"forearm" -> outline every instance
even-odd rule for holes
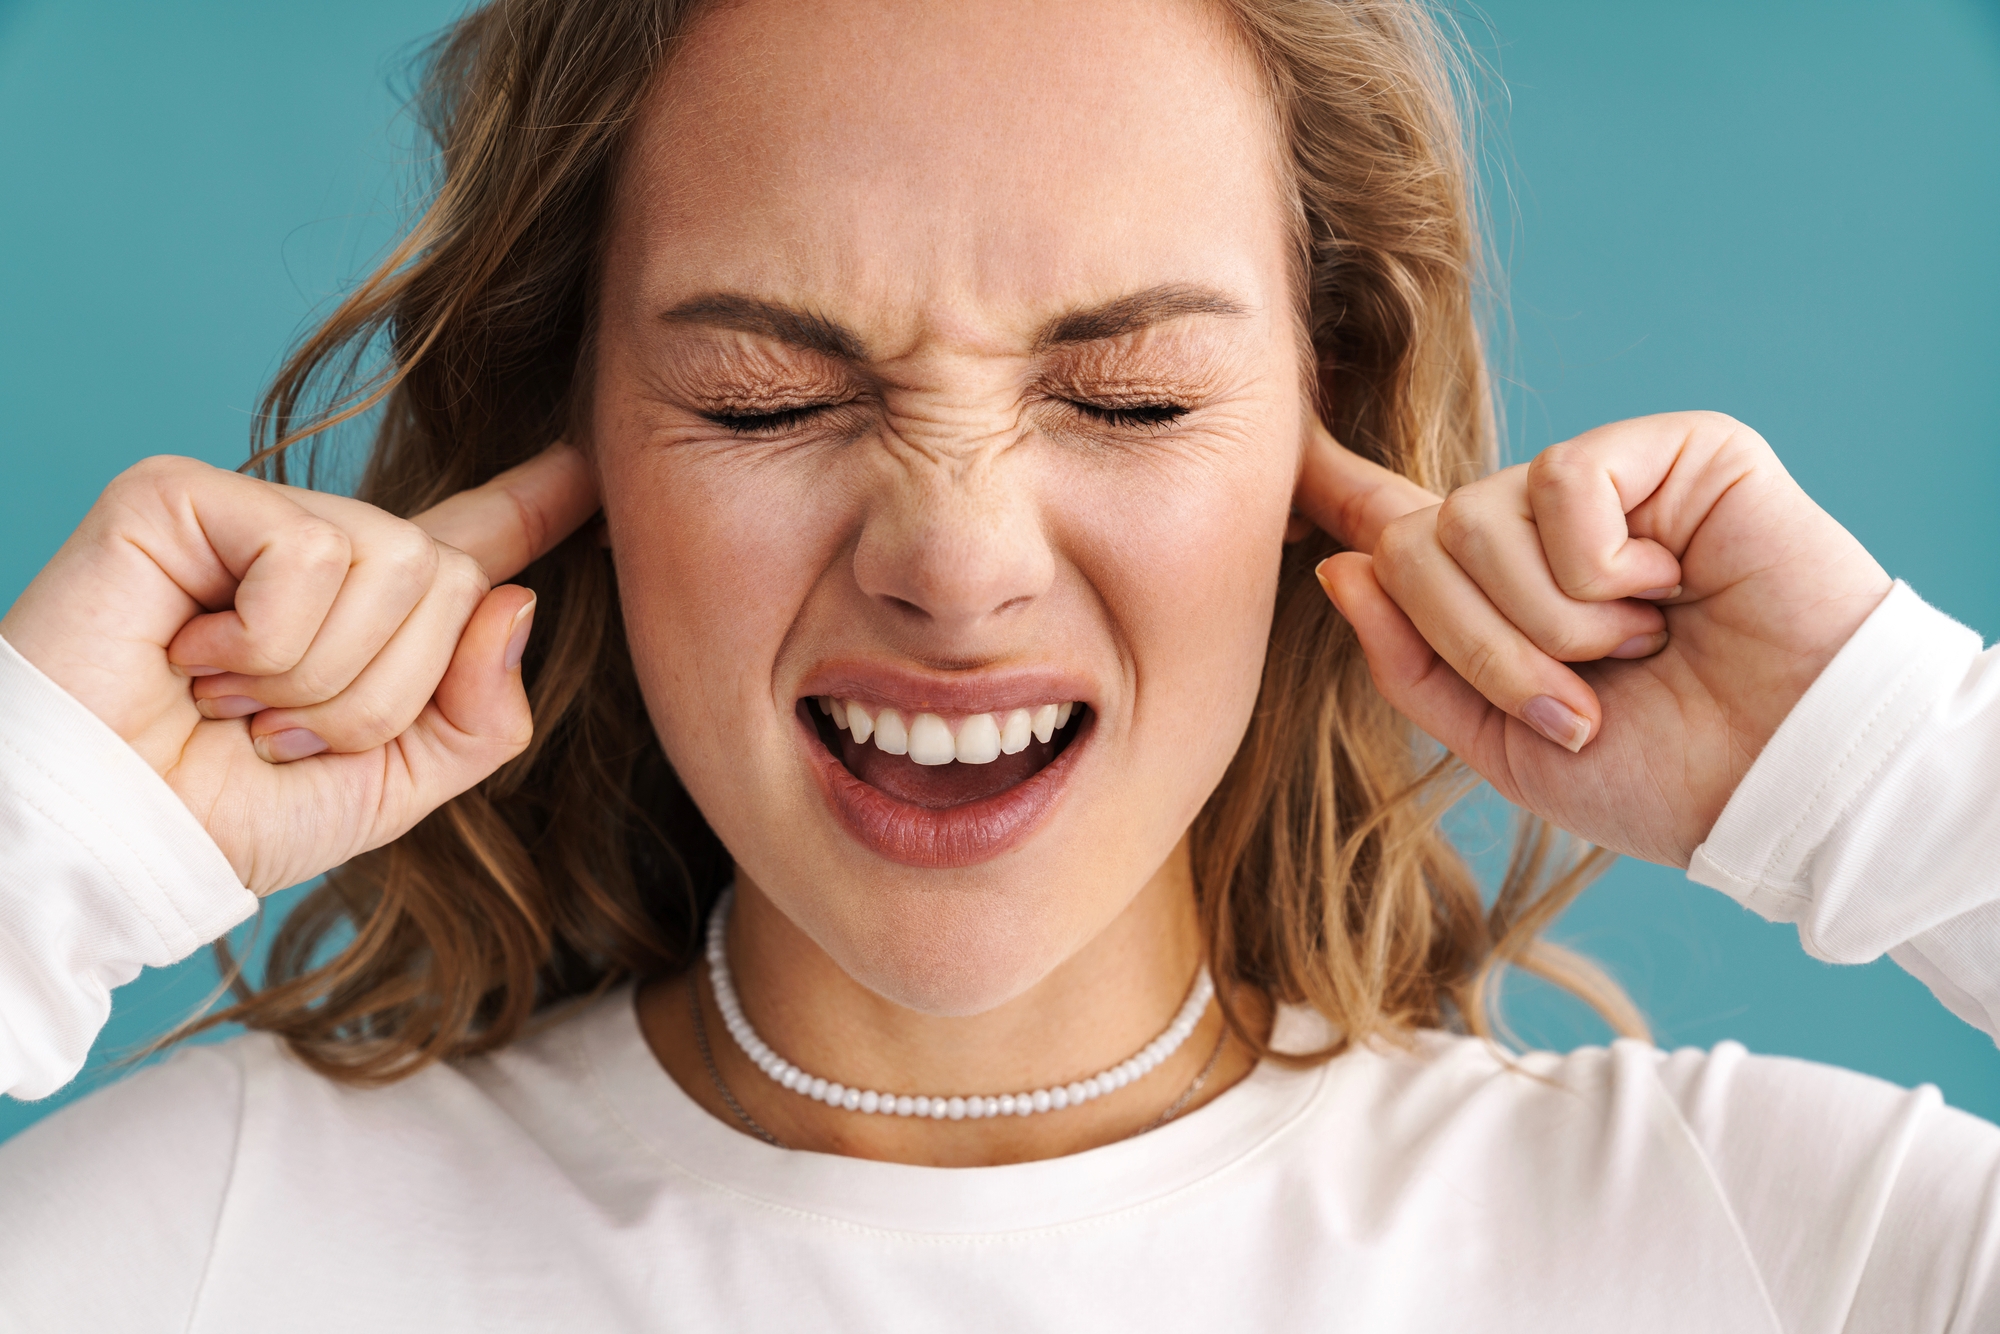
[[[241,884],[218,848],[168,787],[106,726],[0,640],[0,1092],[25,1099],[46,1096],[74,1077],[109,1012],[110,991],[148,966],[171,964],[255,912],[256,900]]]
[[[1805,949],[1828,961],[1859,964],[1889,952],[1967,1021],[2000,1036],[2000,649],[1982,652],[1979,638],[1898,585],[1809,690],[1756,761],[1690,865],[1690,879],[1723,890],[1769,919],[1796,923]]]

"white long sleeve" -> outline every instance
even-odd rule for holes
[[[257,903],[205,831],[162,780],[105,724],[0,639],[0,1093],[26,1099],[45,1097],[75,1076],[109,1013],[111,991],[147,967],[174,963],[254,913]]]
[[[1691,880],[1719,889],[1770,920],[1796,923],[1805,950],[1832,963],[1862,963],[1886,953],[1926,984],[1951,1011],[2000,1040],[2000,648],[1982,651],[1980,636],[1928,605],[1900,581],[1796,705],[1747,774],[1688,868]]]

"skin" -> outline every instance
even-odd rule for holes
[[[1322,564],[1321,582],[1360,633],[1375,684],[1393,705],[1488,779],[1504,797],[1597,844],[1657,863],[1685,868],[1740,780],[1795,703],[1890,589],[1892,580],[1856,539],[1806,496],[1757,432],[1720,413],[1661,414],[1602,427],[1546,450],[1534,460],[1437,498],[1323,441],[1314,444],[1300,503],[1357,547]],[[1522,714],[1534,698],[1559,700],[1582,724],[1556,747]]]
[[[1123,1059],[1165,1025],[1200,960],[1184,832],[1233,755],[1255,699],[1279,558],[1294,508],[1352,547],[1321,570],[1388,699],[1523,805],[1606,845],[1682,866],[1777,723],[1889,587],[1881,568],[1793,484],[1761,438],[1729,419],[1694,413],[1606,427],[1442,500],[1345,452],[1303,410],[1272,132],[1247,59],[1215,17],[1194,4],[788,5],[747,0],[699,23],[634,133],[607,235],[593,433],[407,523],[352,501],[269,486],[184,460],[150,460],[120,478],[0,624],[0,635],[130,742],[190,806],[252,889],[269,893],[391,839],[522,749],[531,727],[516,665],[532,611],[527,591],[499,584],[603,506],[636,664],[660,740],[739,866],[729,952],[747,1010],[767,1041],[798,1065],[862,1086],[997,1093],[1071,1079]],[[1092,727],[1056,807],[1020,841],[973,865],[922,868],[875,855],[836,821],[809,774],[796,703],[830,664],[859,660],[918,679],[977,683],[1030,667],[1079,683]],[[729,1045],[697,978],[722,1073],[751,1114],[793,1146],[926,1164],[998,1163],[1074,1152],[1141,1129],[1187,1085],[1217,1041],[1215,1012],[1159,1073],[1063,1115],[952,1123],[846,1115],[775,1088]],[[643,990],[640,1023],[659,1059],[689,1094],[728,1120],[694,1051],[685,978]],[[1154,306],[1122,333],[1051,340],[1065,316],[1160,292],[1213,299]],[[745,299],[818,316],[848,336],[802,349],[799,323],[749,317]],[[748,434],[720,421],[817,405],[833,405]],[[1585,726],[1547,741],[1544,698],[1561,701]],[[1105,420],[1103,408],[1185,407],[1169,421]],[[1232,1044],[1204,1099],[1249,1070]]]
[[[730,948],[756,1025],[792,1061],[866,1087],[919,1087],[996,1093],[1110,1066],[1149,1040],[1176,1008],[1198,963],[1183,834],[1232,757],[1253,706],[1305,430],[1273,137],[1251,68],[1226,31],[1198,7],[1009,5],[979,7],[742,5],[700,23],[637,132],[610,227],[593,423],[609,528],[642,685],[668,755],[736,859],[741,906]],[[1044,664],[1073,674],[1096,716],[1068,792],[1029,842],[988,861],[950,869],[896,865],[864,848],[833,819],[802,765],[795,705],[827,663],[898,663],[967,683]],[[843,1114],[803,1102],[735,1062],[731,1086],[788,1140],[893,1157],[1026,1152],[1025,1135],[1112,1137],[1152,1118],[1207,1057],[1206,1029],[1152,1087],[1059,1118],[936,1126]],[[661,316],[728,296],[819,315],[849,331],[860,355],[834,357],[755,331],[741,314]],[[708,1081],[679,1048],[686,998],[649,993],[643,1009],[671,1070],[699,1095]],[[1063,317],[1165,292],[1122,336],[1049,341]],[[747,436],[716,426],[716,411],[833,404],[794,428]],[[1186,407],[1166,427],[1109,425],[1076,403]],[[1229,312],[1176,315],[1194,293]],[[1025,68],[998,52],[1044,52]],[[1046,1035],[1073,1035],[1057,1059]]]

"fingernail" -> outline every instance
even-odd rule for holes
[[[1315,575],[1323,590],[1331,600],[1338,600],[1333,598],[1333,590],[1327,574],[1327,568],[1332,558],[1328,557],[1315,566]]]
[[[280,731],[255,739],[253,746],[260,758],[271,764],[287,763],[321,753],[328,748],[328,743],[314,732],[303,728],[294,728]]]
[[[1637,598],[1651,600],[1665,600],[1677,597],[1682,593],[1682,586],[1678,584],[1670,587],[1651,589],[1636,594]]]
[[[1577,753],[1588,738],[1590,727],[1589,721],[1554,697],[1544,695],[1531,698],[1521,708],[1521,717],[1543,736],[1573,753]]]
[[[1664,648],[1669,638],[1665,631],[1633,636],[1608,652],[1606,657],[1616,659],[1635,659],[1650,656]]]
[[[222,674],[226,669],[215,667],[196,665],[192,666],[173,664],[169,663],[172,670],[184,676],[192,678],[210,676]]]
[[[246,696],[231,695],[195,700],[197,709],[204,717],[214,720],[225,720],[238,718],[258,712],[265,707],[260,701]]]
[[[504,670],[511,672],[519,669],[530,634],[536,601],[532,600],[518,611],[514,619],[513,630],[507,645],[504,662]]]

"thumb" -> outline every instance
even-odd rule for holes
[[[1294,500],[1296,510],[1353,551],[1371,554],[1385,526],[1405,514],[1437,505],[1442,499],[1400,474],[1365,459],[1340,445],[1322,425],[1315,422],[1305,448]]]
[[[384,793],[385,818],[400,833],[446,801],[472,787],[525,749],[533,736],[533,723],[519,665],[532,625],[536,599],[528,589],[509,585],[491,590],[469,620],[447,670],[418,720],[390,745],[402,753],[400,789]]]
[[[1322,587],[1357,634],[1375,686],[1390,705],[1439,743],[1479,767],[1474,751],[1483,727],[1496,720],[1503,725],[1507,717],[1462,679],[1433,649],[1404,612],[1381,587],[1374,574],[1372,557],[1345,551],[1323,561],[1317,571]]]
[[[487,593],[465,627],[446,672],[418,719],[395,739],[372,751],[321,754],[276,767],[254,762],[260,775],[280,783],[279,804],[321,813],[309,824],[319,839],[285,840],[280,847],[252,835],[249,848],[231,856],[245,882],[261,894],[308,879],[361,853],[393,841],[451,799],[469,789],[525,749],[532,737],[532,722],[519,666],[534,612],[534,594],[519,586],[502,586]],[[270,795],[259,796],[250,824],[268,820]],[[232,724],[212,723],[206,727],[226,729]]]

